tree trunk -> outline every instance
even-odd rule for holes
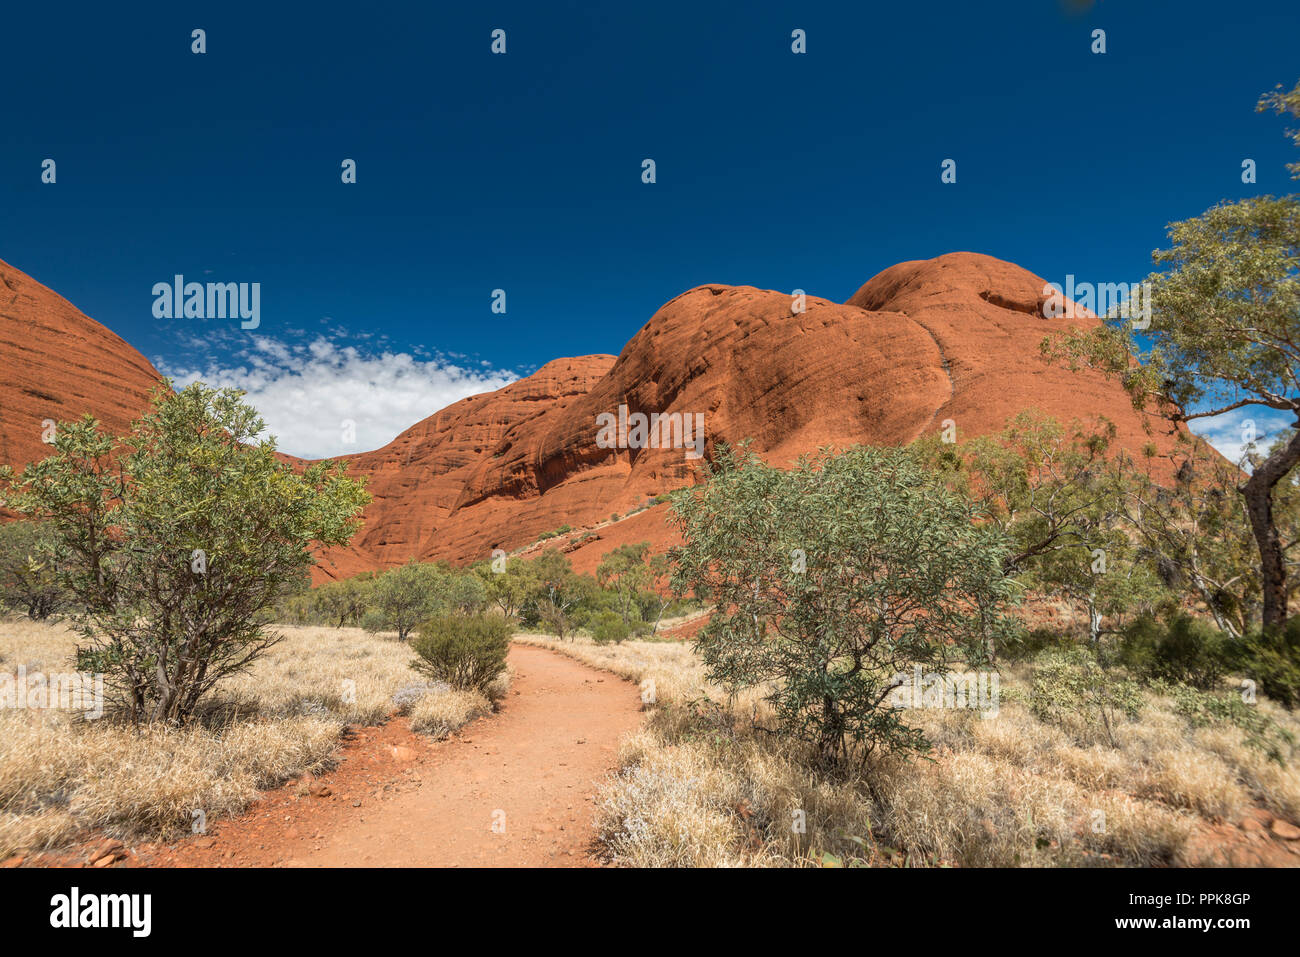
[[[1240,489],[1245,499],[1247,511],[1261,559],[1261,586],[1263,602],[1263,625],[1266,630],[1278,629],[1285,624],[1287,617],[1286,569],[1282,543],[1273,516],[1273,489],[1300,461],[1300,431],[1296,432],[1288,444],[1275,452],[1255,469],[1250,478]]]
[[[836,763],[843,746],[844,723],[834,698],[827,695],[823,697],[822,724],[818,744],[818,748],[823,760],[828,764]]]
[[[1095,601],[1095,596],[1089,593],[1087,605],[1088,607],[1090,642],[1095,645],[1099,643],[1100,639],[1102,620],[1102,616],[1098,610]]]

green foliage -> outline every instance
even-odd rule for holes
[[[949,489],[910,450],[862,447],[803,459],[788,471],[771,467],[745,452],[721,448],[705,485],[673,499],[674,512],[685,544],[675,551],[674,591],[710,595],[717,609],[696,640],[710,679],[732,690],[771,683],[769,696],[783,732],[814,743],[826,761],[845,760],[856,745],[863,761],[876,750],[920,750],[926,746],[921,732],[905,726],[887,700],[895,675],[918,665],[941,672],[960,652],[970,664],[983,664],[989,644],[1010,634],[1015,624],[1005,613],[1014,591],[1002,568],[1009,548],[1001,532],[977,524],[978,511],[964,497]]]
[[[593,577],[574,573],[568,557],[552,547],[531,559],[513,558],[505,561],[481,562],[472,569],[484,586],[487,602],[526,627],[541,627],[561,638],[571,635],[605,599]]]
[[[590,576],[574,574],[569,558],[553,548],[544,552],[530,563],[526,571],[532,584],[528,590],[530,618],[561,639],[572,633],[573,629],[585,619],[596,598],[598,585]]]
[[[14,521],[0,525],[0,608],[20,610],[33,620],[43,620],[58,612],[71,597],[60,583],[58,567],[67,557],[61,554],[59,539],[49,527],[42,523],[29,521]]]
[[[1294,88],[1285,92],[1279,83],[1274,91],[1262,96],[1257,104],[1257,112],[1271,111],[1300,118],[1300,81]],[[1300,129],[1288,129],[1286,132],[1298,148],[1300,146]],[[1300,161],[1287,166],[1293,178],[1300,179]]]
[[[1151,615],[1140,616],[1126,628],[1121,639],[1119,662],[1144,680],[1159,680],[1188,685],[1201,690],[1216,686],[1232,665],[1235,654],[1235,645],[1228,636],[1211,625],[1184,613],[1176,613],[1164,624]]]
[[[358,526],[357,515],[369,498],[361,484],[346,477],[342,466],[323,461],[297,471],[276,458],[274,441],[261,438],[265,423],[235,390],[214,390],[197,383],[176,394],[163,386],[155,395],[152,409],[122,438],[105,434],[92,418],[57,425],[53,455],[29,465],[18,479],[6,469],[3,504],[22,514],[47,522],[66,558],[58,567],[59,580],[77,599],[73,618],[86,642],[79,650],[79,667],[102,673],[114,701],[135,720],[185,722],[203,695],[222,678],[245,669],[278,638],[265,630],[266,612],[314,561],[314,549],[347,543]]]
[[[1261,629],[1253,631],[1246,637],[1241,654],[1241,665],[1246,674],[1257,682],[1259,691],[1288,708],[1300,707],[1300,619],[1292,618],[1281,629]]]
[[[624,624],[631,631],[642,622],[643,597],[668,570],[665,557],[651,555],[649,542],[622,545],[606,554],[596,570],[597,582],[615,596],[617,608]],[[666,602],[660,602],[658,607],[661,612]]]
[[[1150,274],[1151,326],[1139,334],[1123,321],[1047,338],[1043,344],[1044,353],[1074,366],[1092,366],[1117,375],[1141,408],[1153,400],[1176,418],[1192,418],[1190,410],[1208,408],[1219,411],[1245,400],[1293,411],[1300,398],[1290,399],[1294,391],[1290,375],[1300,360],[1300,344],[1293,335],[1300,306],[1300,197],[1263,197],[1215,206],[1199,217],[1169,225],[1172,248],[1154,251],[1153,260],[1167,271]],[[1135,353],[1142,360],[1139,366],[1128,361]]]
[[[1128,390],[1136,407],[1157,411],[1175,423],[1213,416],[1256,405],[1300,416],[1300,396],[1294,375],[1300,361],[1300,196],[1263,196],[1215,206],[1200,217],[1169,225],[1171,248],[1154,252],[1153,260],[1165,270],[1147,277],[1150,327],[1139,331],[1123,320],[1051,336],[1042,343],[1043,354],[1075,367],[1092,367],[1113,376]],[[1286,479],[1300,461],[1300,435],[1293,434],[1254,461],[1248,480],[1233,484],[1245,501],[1256,552],[1254,563],[1260,591],[1262,623],[1278,627],[1287,618],[1287,551],[1296,538],[1278,523],[1279,496],[1295,497],[1294,485]],[[1215,612],[1221,628],[1230,623]]]
[[[278,607],[279,620],[305,624],[319,624],[333,627],[360,626],[371,632],[396,631],[404,640],[420,621],[435,614],[457,612],[470,615],[481,612],[489,602],[487,583],[472,571],[454,569],[447,564],[411,563],[380,573],[364,573],[285,598]]]
[[[1214,619],[1216,625],[1233,639],[1240,638],[1261,614],[1262,582],[1259,556],[1243,496],[1237,492],[1241,471],[1201,441],[1181,433],[1168,455],[1147,457],[1141,464],[1128,455],[1118,455],[1117,507],[1140,550],[1171,590],[1189,598]],[[1277,488],[1273,498],[1273,523],[1285,543],[1295,541],[1300,529],[1300,497],[1289,482]]]
[[[1245,732],[1245,740],[1248,745],[1262,751],[1280,763],[1284,763],[1296,744],[1294,736],[1263,713],[1253,704],[1246,702],[1240,694],[1231,692],[1209,693],[1181,685],[1174,685],[1167,690],[1173,699],[1176,712],[1188,720],[1193,727],[1204,727],[1216,724],[1231,725]]]
[[[1103,728],[1110,744],[1119,747],[1114,735],[1115,722],[1122,716],[1134,721],[1139,716],[1142,704],[1141,689],[1135,682],[1119,675],[1102,663],[1091,648],[1077,647],[1059,651],[1050,651],[1039,659],[1035,668],[1029,702],[1031,711],[1045,723],[1064,725],[1066,716],[1075,715],[1087,724]]]
[[[916,448],[930,468],[954,487],[976,498],[988,521],[1004,532],[1013,545],[1004,566],[1025,589],[1069,602],[1087,613],[1092,640],[1113,629],[1105,627],[1107,617],[1117,621],[1133,609],[1161,600],[1163,589],[1149,567],[1139,561],[1117,511],[1123,500],[1117,470],[1106,458],[1116,434],[1115,425],[1103,418],[1088,426],[1075,422],[1068,428],[1036,409],[1027,409],[1008,420],[1000,435],[975,438],[959,446],[943,443],[936,436],[917,441]]]
[[[588,627],[595,642],[602,644],[625,641],[629,636],[629,628],[617,612],[610,611],[602,611],[595,614],[588,620]]]
[[[446,602],[447,583],[445,577],[435,565],[413,561],[383,573],[375,581],[371,604],[362,624],[375,631],[388,630],[397,632],[399,640],[406,640],[408,636],[419,624],[437,613]]]
[[[1153,252],[1154,263],[1165,268],[1145,280],[1151,323],[1140,331],[1120,320],[1087,329],[1074,328],[1043,340],[1042,353],[1076,367],[1092,367],[1117,378],[1129,392],[1136,407],[1157,411],[1177,423],[1259,406],[1300,416],[1296,374],[1300,355],[1300,195],[1280,197],[1261,196],[1215,206],[1198,217],[1168,225],[1171,248]],[[1289,509],[1294,520],[1295,483],[1289,477],[1300,462],[1300,433],[1293,432],[1262,456],[1253,454],[1249,478],[1235,486],[1245,502],[1256,553],[1254,578],[1259,590],[1259,620],[1266,629],[1279,629],[1288,618],[1292,561],[1287,554],[1296,541],[1295,530],[1282,527],[1278,514]],[[1194,582],[1221,627],[1239,637],[1253,624],[1253,609],[1240,608],[1236,623],[1206,586],[1212,582]],[[1277,91],[1261,98],[1257,108],[1300,116],[1300,87],[1287,92]],[[1291,164],[1291,172],[1300,177],[1300,164]],[[1300,146],[1300,131],[1289,132]]]
[[[1062,650],[1071,646],[1075,643],[1055,629],[1040,627],[1016,635],[1004,644],[1000,652],[1001,657],[1013,661],[1026,661],[1037,657],[1048,650]]]
[[[506,618],[518,618],[524,607],[532,598],[536,580],[529,572],[530,563],[515,559],[507,559],[503,567],[496,562],[481,562],[473,566],[472,570],[479,578],[483,585],[487,604],[497,608]]]
[[[487,589],[481,579],[468,570],[455,568],[446,563],[440,563],[440,567],[449,579],[446,590],[445,597],[447,607],[461,614],[473,615],[483,613],[488,605]]]
[[[493,680],[504,670],[511,634],[509,622],[501,616],[479,614],[475,615],[446,615],[433,618],[422,624],[411,646],[418,656],[411,666],[420,673],[458,689],[486,692]]]
[[[314,620],[337,627],[358,626],[373,602],[375,574],[364,573],[344,580],[327,583],[318,587],[309,599],[313,614]]]

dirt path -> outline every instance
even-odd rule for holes
[[[598,781],[615,766],[617,742],[641,720],[637,686],[544,649],[513,645],[509,657],[514,674],[510,692],[498,713],[470,724],[460,734],[440,743],[410,732],[403,720],[363,732],[344,749],[338,769],[313,781],[294,783],[271,793],[242,816],[220,825],[207,836],[187,839],[172,846],[137,849],[137,862],[154,866],[591,866],[593,799]]]

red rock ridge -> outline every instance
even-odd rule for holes
[[[1052,330],[1098,321],[1042,317],[1043,280],[1016,265],[964,251],[894,266],[871,279],[844,305],[809,296],[804,313],[793,313],[791,295],[744,286],[705,285],[686,291],[661,307],[618,355],[558,359],[503,389],[462,400],[413,426],[381,449],[344,457],[375,497],[353,544],[328,555],[317,578],[341,577],[415,558],[465,563],[527,546],[547,532],[569,524],[576,532],[547,543],[564,545],[580,569],[590,570],[617,543],[647,540],[662,548],[674,539],[662,506],[610,524],[657,494],[693,483],[697,467],[682,448],[606,449],[597,445],[598,415],[618,412],[703,414],[707,447],[750,440],[754,449],[779,465],[825,446],[905,443],[954,421],[959,439],[1000,430],[1009,416],[1031,405],[1065,420],[1104,414],[1118,425],[1120,444],[1134,451],[1150,440],[1167,449],[1169,437],[1149,434],[1121,388],[1102,376],[1047,364],[1039,354],[1039,342]],[[92,411],[115,429],[139,411],[157,374],[138,352],[60,298],[10,267],[2,266],[9,304],[0,303],[0,332],[9,370],[0,400],[4,461],[21,464],[40,453],[39,421]]]
[[[89,411],[112,430],[123,431],[146,408],[148,394],[162,377],[143,356],[107,328],[82,314],[73,304],[0,259],[0,360],[4,366],[0,389],[0,462],[19,468],[50,453],[42,439],[44,421],[74,421]]]

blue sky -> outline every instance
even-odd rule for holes
[[[4,151],[0,151],[0,254],[120,334],[164,369],[247,386],[289,452],[321,454],[375,447],[458,396],[497,386],[558,356],[618,351],[663,301],[700,282],[747,284],[842,299],[890,264],[966,248],[1014,261],[1051,280],[1132,281],[1146,274],[1167,222],[1195,215],[1221,199],[1294,191],[1283,165],[1294,158],[1281,117],[1253,112],[1259,93],[1300,79],[1300,9],[1293,0],[1231,5],[1185,2],[855,4],[755,3],[311,5],[283,13],[270,4],[17,5],[6,11]],[[155,319],[151,287],[180,273],[189,280],[261,283],[261,326],[249,331],[228,320]],[[942,159],[957,159],[958,183],[940,183]],[[490,54],[492,29],[506,29],[507,55]],[[357,184],[340,183],[342,159],[357,160]],[[40,162],[57,160],[57,184],[40,183]],[[207,54],[191,54],[192,29],[207,30]],[[1241,183],[1241,161],[1256,159],[1258,183]],[[807,54],[791,53],[792,29],[807,31]],[[1106,29],[1107,53],[1090,52],[1094,28]],[[641,183],[641,161],[656,160],[657,183]],[[495,288],[507,292],[506,315],[489,311]],[[357,438],[342,442],[339,419],[356,420]]]

